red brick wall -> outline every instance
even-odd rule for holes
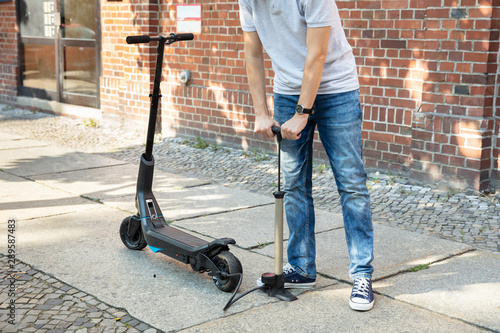
[[[500,99],[499,38],[500,0],[336,0],[346,32],[357,59],[364,110],[363,138],[365,162],[368,167],[408,172],[412,178],[428,181],[453,180],[464,182],[474,189],[485,190],[499,174],[499,110]],[[248,148],[273,148],[273,143],[253,133],[252,103],[245,73],[242,33],[239,24],[237,0],[202,1],[196,0],[101,0],[102,51],[101,106],[104,117],[117,120],[126,125],[145,129],[155,60],[155,47],[146,45],[127,45],[124,40],[127,35],[168,33],[176,31],[176,4],[202,4],[202,34],[193,41],[183,42],[167,47],[164,65],[159,126],[165,135],[200,136],[210,141]],[[1,75],[0,100],[14,101],[17,93],[17,58],[14,1],[0,4],[0,31]],[[190,70],[194,76],[189,86],[184,86],[178,81],[181,70]],[[269,103],[272,98],[272,72],[270,62],[267,58]]]
[[[124,1],[103,1],[101,6],[102,44],[102,74],[100,82],[101,94],[101,108],[104,117],[119,121],[127,126],[134,126],[138,123],[142,125],[147,121],[147,114],[149,110],[149,102],[150,84],[154,70],[154,59],[155,51],[154,47],[144,44],[131,46],[125,43],[125,37],[129,35],[157,35],[159,31],[159,5],[153,3],[158,1],[126,0]]]
[[[183,1],[184,4],[202,3],[202,34],[196,36],[194,41],[181,43],[171,48],[171,53],[166,58],[166,79],[162,89],[168,92],[164,102],[163,122],[165,131],[185,136],[199,136],[243,147],[264,145],[269,150],[269,143],[263,140],[253,133],[252,124],[254,120],[251,110],[251,99],[248,89],[244,62],[243,41],[240,25],[237,1]],[[163,11],[162,26],[164,30],[175,32],[176,26],[176,2],[165,1],[169,11]],[[179,73],[183,70],[191,70],[192,80],[188,87],[179,85]],[[267,83],[272,84],[270,78]]]
[[[18,50],[17,45],[18,41],[15,4],[14,0],[6,2],[0,2],[0,85],[0,101],[11,103],[15,102],[15,99],[17,95],[18,77]]]
[[[439,1],[417,0],[375,0],[355,1],[336,1],[340,8],[346,33],[353,47],[358,60],[361,88],[365,106],[364,141],[366,164],[370,167],[408,170],[413,178],[429,181],[449,180],[462,180],[476,189],[486,190],[494,158],[493,147],[498,131],[494,131],[494,117],[498,116],[494,110],[496,76],[498,63],[498,4],[488,0],[447,0]]]
[[[493,107],[495,125],[494,126],[494,130],[492,156],[493,163],[492,168],[492,180],[497,182],[500,178],[500,168],[499,159],[500,153],[499,149],[500,145],[500,140],[498,136],[499,131],[500,127],[500,67],[497,65],[500,64],[500,51],[495,61],[494,57],[490,60],[496,62],[497,66],[496,71],[496,79],[494,91],[494,109]],[[500,31],[500,1],[496,0],[493,3],[494,7],[493,8],[491,29],[497,32]],[[494,73],[493,67],[489,73]]]
[[[251,97],[248,91],[244,61],[243,42],[239,19],[237,0],[204,2],[202,6],[202,34],[196,36],[194,41],[177,43],[166,47],[161,91],[163,96],[161,106],[160,122],[163,134],[195,137],[200,136],[211,141],[247,148],[251,146],[269,149],[274,145],[253,133],[252,126],[254,119],[251,110]],[[153,75],[156,48],[145,45],[126,45],[125,40],[126,35],[169,33],[176,32],[176,4],[199,4],[199,1],[159,1],[155,1],[125,0],[119,2],[104,1],[101,8],[103,61],[103,75],[101,79],[101,107],[104,116],[144,127],[149,109],[149,97]],[[188,87],[180,84],[179,75],[184,70],[192,71],[192,79]],[[269,68],[268,75],[269,94],[272,94],[272,72]],[[269,59],[266,64],[271,67]]]

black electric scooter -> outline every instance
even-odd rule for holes
[[[185,232],[168,225],[153,194],[152,189],[154,166],[154,159],[152,153],[159,100],[161,96],[160,91],[164,47],[178,41],[193,40],[194,34],[171,34],[167,36],[158,36],[152,37],[147,35],[126,37],[126,42],[130,44],[158,42],[153,92],[150,96],[151,102],[146,147],[141,157],[137,183],[136,202],[137,214],[125,218],[122,222],[120,228],[120,237],[127,248],[140,251],[148,245],[155,253],[159,252],[167,255],[186,264],[190,264],[192,269],[200,273],[209,272],[217,288],[225,292],[231,292],[240,286],[242,278],[242,267],[240,262],[229,250],[229,244],[236,244],[235,240],[230,238],[223,238],[208,242]]]

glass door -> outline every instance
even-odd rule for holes
[[[72,104],[88,105],[92,100],[96,100],[98,96],[98,91],[96,25],[96,0],[60,0],[61,28],[61,40],[59,44],[59,49],[61,57],[62,69],[62,83],[60,81],[62,93],[62,101]]]
[[[94,107],[99,107],[99,87],[98,82],[100,65],[98,32],[99,27],[98,0],[22,0],[19,2],[21,45],[21,95],[30,96],[72,104]]]
[[[46,99],[57,100],[56,57],[56,51],[55,38],[56,34],[55,25],[55,5],[54,0],[39,1],[37,0],[21,0],[19,3],[19,12],[21,43],[21,95],[30,96]]]

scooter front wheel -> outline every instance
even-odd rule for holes
[[[145,248],[147,244],[145,240],[139,218],[135,216],[130,216],[125,218],[122,222],[120,226],[120,236],[122,241],[127,248],[134,250],[141,250]]]
[[[240,279],[240,274],[242,274],[242,266],[239,260],[231,253],[227,251],[221,251],[213,260],[214,264],[216,265],[220,272],[226,273],[230,275],[224,278],[218,278],[214,276],[213,280],[218,289],[225,292],[232,292],[237,286]]]

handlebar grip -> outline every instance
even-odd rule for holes
[[[138,36],[130,36],[126,37],[126,42],[129,44],[145,43],[149,43],[151,39],[150,36],[146,35],[142,35]]]
[[[179,33],[181,34],[176,34],[175,37],[176,41],[180,41],[193,40],[194,38],[194,34],[190,33]]]

